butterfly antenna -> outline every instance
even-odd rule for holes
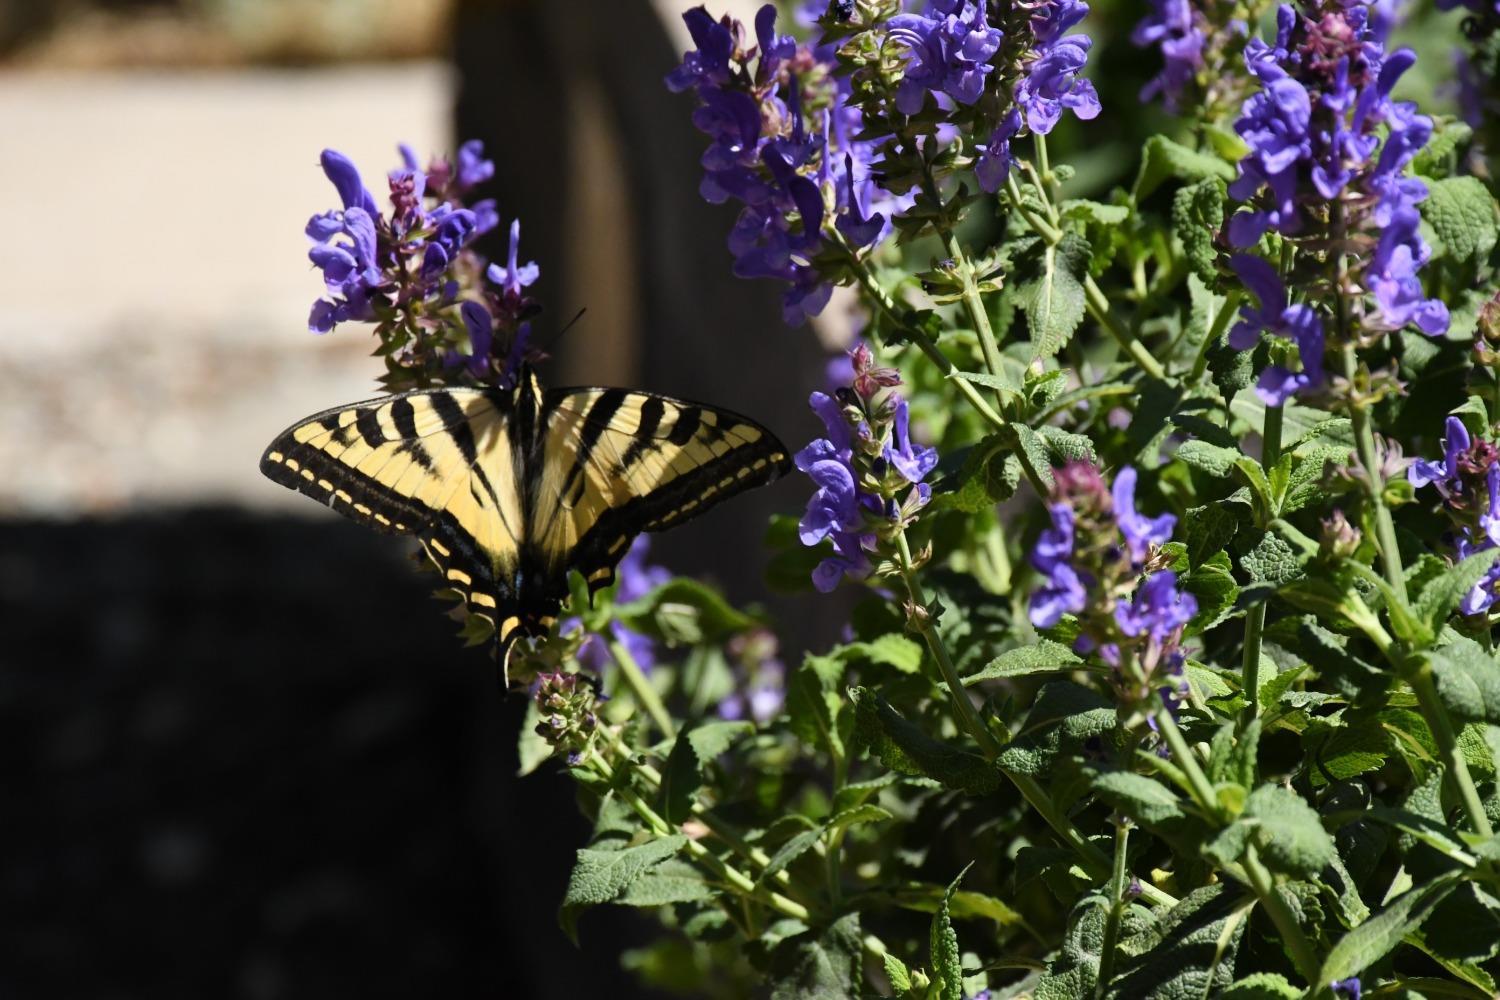
[[[584,307],[579,309],[572,319],[567,322],[547,343],[543,350],[550,354],[566,333],[576,325],[586,312],[588,308]]]

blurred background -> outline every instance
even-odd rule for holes
[[[522,257],[540,263],[544,339],[587,310],[557,347],[548,382],[625,384],[712,401],[759,417],[795,448],[814,433],[804,402],[850,322],[838,299],[817,331],[782,326],[777,287],[732,279],[724,242],[734,211],[697,198],[701,138],[689,124],[690,98],[668,94],[660,81],[688,46],[677,0],[0,0],[0,219],[13,238],[0,242],[0,907],[0,998],[519,996],[642,996],[617,957],[651,937],[651,925],[610,907],[587,915],[580,953],[553,920],[583,828],[566,781],[550,770],[516,778],[522,698],[503,698],[486,654],[461,648],[401,541],[372,536],[258,476],[258,455],[274,434],[306,413],[373,395],[381,367],[357,325],[317,338],[304,325],[321,285],[306,259],[305,221],[337,200],[316,162],[324,146],[348,153],[370,180],[396,164],[398,140],[430,155],[479,137],[498,166],[491,190],[505,218],[523,218]],[[800,511],[808,490],[793,477],[656,540],[652,561],[723,584],[736,600],[766,602],[778,613],[788,654],[828,642],[839,618],[827,601],[779,602],[762,589],[760,536],[771,513]],[[1142,136],[1168,123],[1127,99],[1156,68],[1122,41],[1145,5],[1103,0],[1093,17],[1116,21],[1093,52],[1091,73],[1115,105],[1084,134],[1069,120],[1052,147],[1077,166],[1080,194],[1123,182]],[[1441,73],[1451,32],[1423,40]],[[757,3],[712,2],[749,20]]]
[[[480,137],[499,168],[491,190],[506,218],[523,217],[522,252],[542,265],[543,337],[586,308],[543,375],[552,385],[601,381],[693,396],[757,415],[791,441],[810,435],[804,400],[822,373],[819,338],[782,326],[777,288],[731,279],[724,242],[733,214],[701,203],[689,98],[668,94],[660,80],[688,46],[674,7],[637,0],[0,0],[0,217],[15,236],[0,251],[0,789],[0,998],[334,997],[639,995],[617,956],[649,937],[650,926],[609,907],[583,921],[581,954],[554,921],[574,852],[587,838],[568,781],[551,770],[515,777],[523,697],[502,698],[487,654],[462,648],[402,541],[368,534],[259,476],[256,463],[270,437],[306,413],[376,395],[373,341],[354,324],[320,338],[304,328],[321,283],[306,259],[305,220],[338,200],[316,164],[324,146],[348,153],[376,188],[405,140],[425,157]],[[742,602],[763,599],[758,547],[768,516],[806,502],[787,481],[660,539],[653,561],[721,582]]]

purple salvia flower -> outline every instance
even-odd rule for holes
[[[1203,51],[1207,41],[1200,16],[1190,0],[1153,0],[1151,13],[1137,24],[1131,36],[1132,43],[1141,48],[1159,46],[1163,59],[1163,70],[1144,86],[1139,99],[1148,102],[1160,94],[1168,111],[1177,111],[1182,97],[1203,66]]]
[[[1014,92],[1014,100],[1024,113],[1026,125],[1033,133],[1046,134],[1053,129],[1065,109],[1071,109],[1078,118],[1088,120],[1100,114],[1101,106],[1092,83],[1080,76],[1092,43],[1088,36],[1063,36],[1087,15],[1089,7],[1083,0],[1045,0],[1033,7],[1030,23],[1035,40],[1034,54]]]
[[[540,275],[540,269],[534,261],[522,265],[518,264],[520,229],[520,219],[512,221],[507,264],[504,268],[496,264],[490,264],[486,272],[488,279],[500,286],[509,296],[520,296],[523,289],[535,283]]]
[[[1194,595],[1178,591],[1176,574],[1168,569],[1151,574],[1138,588],[1131,602],[1116,604],[1115,619],[1126,636],[1146,636],[1158,644],[1165,644],[1192,619],[1199,609]]]
[[[887,22],[890,40],[904,45],[906,50],[906,68],[896,93],[896,106],[903,114],[912,115],[921,112],[927,94],[941,95],[964,105],[973,104],[983,92],[986,77],[993,69],[989,62],[999,50],[1003,35],[1002,30],[988,25],[984,0],[929,0],[922,14],[898,14]]]
[[[1362,988],[1360,978],[1356,976],[1330,983],[1330,989],[1342,1000],[1361,1000]]]
[[[1315,311],[1307,305],[1289,305],[1286,288],[1271,265],[1261,259],[1241,254],[1233,257],[1230,263],[1242,282],[1259,302],[1258,307],[1241,306],[1239,319],[1228,335],[1229,345],[1239,350],[1253,350],[1263,332],[1292,339],[1297,345],[1303,371],[1296,373],[1280,366],[1270,366],[1262,374],[1256,386],[1257,395],[1269,406],[1281,405],[1294,395],[1316,389],[1325,382],[1323,363],[1325,346],[1322,325]]]
[[[1175,516],[1169,513],[1153,518],[1144,517],[1136,511],[1134,498],[1137,475],[1132,467],[1126,466],[1117,473],[1112,492],[1115,518],[1134,564],[1143,565],[1156,547],[1170,540],[1176,521]]]

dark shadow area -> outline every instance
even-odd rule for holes
[[[554,923],[574,852],[587,836],[569,781],[551,770],[517,779],[515,741],[525,700],[500,697],[493,665],[482,651],[462,649],[422,577],[405,562],[403,544],[343,523],[260,517],[224,510],[192,510],[96,522],[0,522],[0,758],[3,762],[0,995],[7,998],[293,998],[454,996],[548,998],[643,996],[619,969],[618,953],[650,936],[649,921],[607,907],[584,918],[582,950],[574,949]]]

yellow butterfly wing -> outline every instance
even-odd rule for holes
[[[785,447],[761,425],[729,410],[653,394],[619,389],[582,388],[552,390],[544,395],[541,446],[545,461],[532,482],[533,497],[528,524],[528,541],[548,573],[564,581],[569,570],[579,570],[593,592],[612,583],[615,565],[637,533],[662,530],[694,517],[735,494],[771,482],[791,468]]]
[[[512,394],[492,390],[455,388],[414,391],[328,410],[297,423],[277,437],[262,456],[261,471],[272,480],[321,501],[342,514],[382,532],[416,535],[451,588],[462,593],[471,612],[482,614],[498,624],[513,616],[514,582],[524,528],[518,481],[522,466],[511,436]]]

